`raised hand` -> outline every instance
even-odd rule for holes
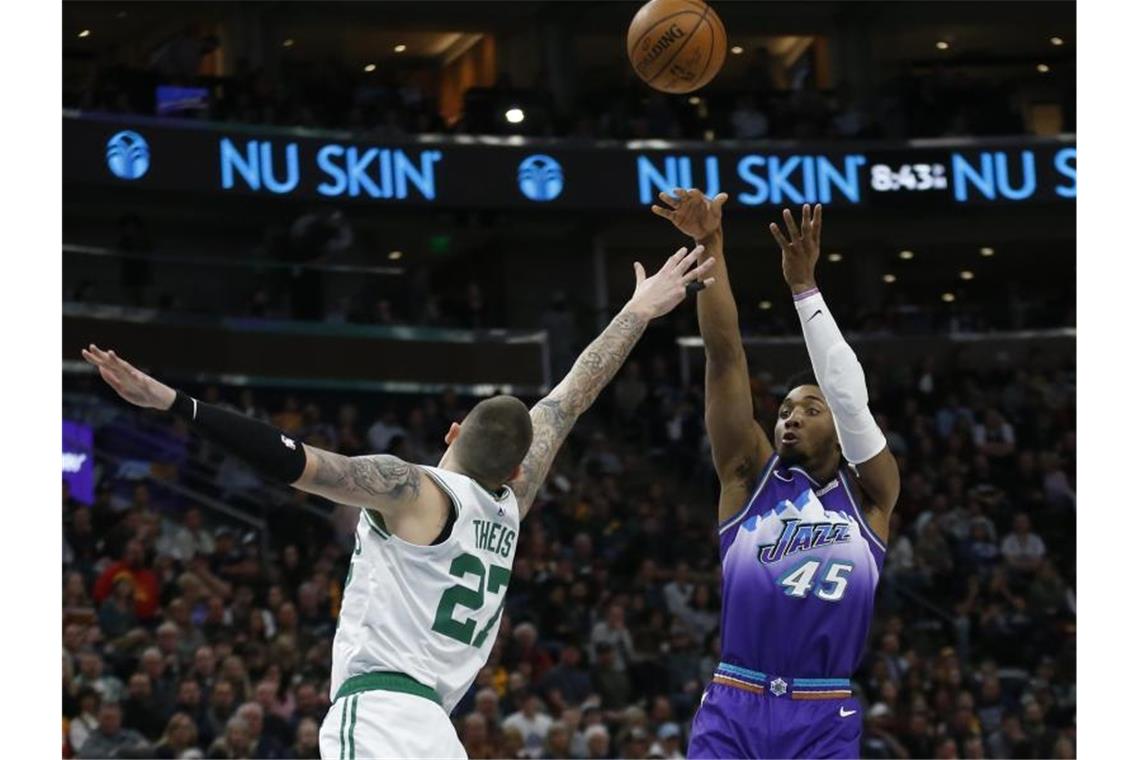
[[[785,279],[793,293],[799,293],[816,287],[814,276],[815,265],[819,258],[822,221],[822,206],[817,204],[813,210],[807,203],[803,205],[801,223],[797,226],[790,209],[783,210],[783,217],[788,233],[786,238],[777,223],[770,224],[770,231],[780,247],[782,255],[782,268]]]
[[[699,241],[718,231],[721,226],[722,207],[729,197],[726,193],[721,193],[710,199],[697,189],[674,188],[673,197],[663,192],[659,193],[659,198],[664,206],[653,205],[650,210],[657,215],[670,220],[677,229]]]
[[[694,267],[705,246],[698,245],[691,252],[683,247],[670,257],[656,274],[647,278],[644,268],[639,262],[634,264],[636,288],[627,306],[651,319],[667,314],[685,298],[687,286],[699,282],[698,288],[708,286],[714,282],[713,278],[703,279],[716,261],[710,258]]]
[[[139,370],[116,355],[114,351],[105,351],[92,344],[81,352],[86,361],[97,368],[103,379],[125,400],[137,406],[165,410],[171,408],[177,392]]]

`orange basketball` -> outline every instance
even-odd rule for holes
[[[720,70],[725,60],[727,39],[724,26],[716,12],[702,0],[651,0],[640,8],[630,24],[627,36],[627,54],[638,76],[655,89],[675,94],[692,92],[708,83]]]

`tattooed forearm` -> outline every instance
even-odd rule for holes
[[[564,380],[552,392],[548,398],[562,398],[571,414],[579,415],[587,409],[620,368],[643,333],[649,320],[642,315],[629,311],[622,311],[587,348],[578,359]]]
[[[359,506],[377,506],[382,502],[394,503],[414,500],[419,494],[421,482],[419,468],[396,457],[387,455],[348,457],[308,447],[305,453],[316,462],[302,485],[305,489],[339,502]]]
[[[622,365],[648,325],[647,317],[631,311],[622,311],[610,324],[584,351],[561,383],[531,410],[533,429],[533,442],[522,464],[519,478],[512,485],[519,502],[521,514],[526,514],[549,470],[554,458],[577,418],[587,410]]]

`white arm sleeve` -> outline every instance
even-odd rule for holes
[[[844,339],[819,290],[813,289],[795,296],[795,303],[814,373],[834,418],[842,451],[847,461],[857,465],[867,461],[882,451],[887,443],[868,406],[868,394],[864,372],[854,352]]]

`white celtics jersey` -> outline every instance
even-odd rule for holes
[[[332,700],[343,682],[352,676],[379,671],[398,671],[436,690],[448,714],[464,695],[487,660],[498,630],[518,537],[520,519],[516,496],[507,488],[497,497],[464,475],[431,467],[422,467],[449,497],[458,513],[448,539],[437,545],[420,547],[388,533],[378,512],[362,510],[333,648],[331,687]]]

